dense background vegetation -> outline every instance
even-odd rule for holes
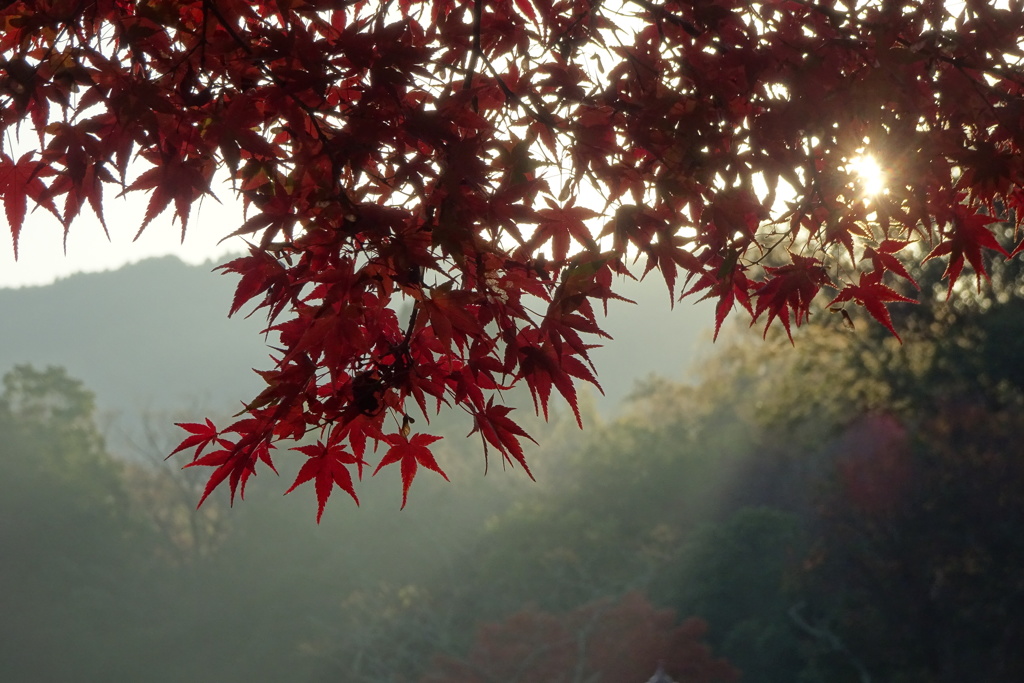
[[[1020,277],[1004,267],[995,274],[996,291],[949,307],[930,293],[935,274],[921,273],[925,303],[899,311],[904,346],[867,324],[845,331],[840,316],[821,311],[795,345],[732,329],[690,383],[648,378],[613,419],[603,420],[591,404],[588,432],[579,433],[571,416],[528,426],[545,448],[532,454],[537,484],[491,460],[489,476],[480,476],[479,445],[461,422],[433,425],[451,436],[439,450],[452,484],[425,472],[402,513],[395,481],[365,487],[361,508],[333,500],[320,527],[312,523],[309,496],[280,496],[282,482],[260,476],[250,484],[245,503],[230,508],[217,497],[195,512],[201,481],[161,460],[176,436],[167,405],[134,425],[131,439],[106,439],[90,389],[61,368],[10,367],[0,402],[0,626],[0,672],[5,680],[261,680],[454,683],[540,679],[645,681],[660,660],[679,681],[740,680],[753,683],[1018,681],[1024,679],[1024,585],[1018,569],[1024,565],[1024,376],[1013,362],[1024,339],[1024,305],[1008,296]]]

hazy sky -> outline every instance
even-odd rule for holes
[[[151,223],[137,240],[133,241],[145,213],[147,198],[115,199],[112,194],[104,201],[104,216],[111,236],[108,241],[99,222],[89,208],[84,209],[69,231],[66,255],[63,246],[63,226],[50,214],[41,209],[28,213],[19,242],[19,258],[15,262],[12,241],[9,233],[0,236],[0,288],[47,284],[76,272],[93,272],[113,269],[152,256],[174,254],[189,263],[195,264],[245,250],[245,244],[238,238],[218,244],[223,237],[238,228],[242,222],[241,204],[235,202],[229,187],[216,193],[222,205],[209,198],[193,207],[185,239],[182,243],[180,223],[172,223],[169,209]]]
[[[239,227],[244,220],[242,208],[229,185],[214,188],[221,204],[208,197],[193,207],[185,237],[182,243],[180,223],[172,222],[172,211],[168,209],[150,224],[138,239],[134,240],[145,213],[148,197],[140,196],[118,199],[110,191],[104,205],[104,213],[110,236],[109,240],[90,208],[86,207],[72,225],[68,235],[66,255],[63,246],[63,226],[48,212],[38,208],[27,215],[19,243],[19,259],[15,261],[10,234],[0,235],[0,288],[47,284],[76,272],[94,272],[114,269],[149,257],[173,254],[192,265],[246,251],[245,241],[239,238],[219,242]],[[854,162],[854,169],[861,179],[865,196],[884,191],[884,174],[870,157],[858,157]],[[600,209],[604,202],[600,196],[583,193],[581,204]]]

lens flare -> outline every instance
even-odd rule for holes
[[[863,196],[875,196],[884,192],[886,179],[884,171],[873,156],[865,154],[853,158],[849,163],[851,170],[856,174]]]

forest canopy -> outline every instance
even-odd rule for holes
[[[951,296],[967,267],[981,283],[991,255],[1015,256],[1021,205],[1024,5],[1020,2],[735,0],[437,0],[386,2],[186,0],[19,0],[0,8],[0,193],[16,250],[29,206],[55,215],[69,231],[87,206],[103,220],[112,193],[149,195],[140,231],[166,210],[187,230],[192,207],[226,181],[247,208],[233,233],[251,242],[250,253],[221,266],[240,278],[229,311],[265,314],[273,356],[260,375],[267,385],[232,423],[194,422],[178,449],[212,471],[202,499],[226,481],[233,499],[261,463],[273,468],[278,444],[315,437],[291,452],[303,462],[292,488],[312,481],[321,513],[336,486],[357,500],[356,480],[396,464],[405,496],[421,468],[445,475],[425,422],[445,406],[464,410],[483,449],[529,471],[522,444],[529,438],[504,394],[522,384],[545,417],[554,391],[577,413],[578,383],[599,384],[588,351],[604,337],[597,312],[616,298],[616,278],[661,276],[673,300],[685,295],[716,301],[718,327],[734,310],[767,329],[777,320],[789,335],[822,303],[851,323],[861,309],[897,336],[889,305],[917,297],[912,265],[935,258]],[[872,163],[886,180],[873,188],[858,170]]]

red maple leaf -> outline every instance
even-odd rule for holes
[[[250,256],[238,258],[218,267],[219,271],[240,273],[242,277],[236,287],[234,298],[228,316],[233,315],[251,299],[271,289],[282,291],[289,283],[287,273],[278,260],[268,253],[251,247]],[[272,315],[281,310],[287,303],[287,298],[273,298],[269,303]]]
[[[447,481],[447,476],[440,467],[428,446],[443,437],[424,434],[416,434],[411,439],[400,433],[386,434],[384,440],[391,445],[373,473],[375,475],[384,467],[396,463],[400,463],[403,486],[403,494],[402,509],[406,506],[408,491],[420,465],[438,473]]]
[[[476,315],[476,302],[478,298],[475,293],[462,290],[453,290],[449,287],[436,287],[420,300],[419,304],[425,314],[423,322],[429,321],[435,335],[447,351],[455,347],[461,350],[466,346],[467,338],[476,338],[483,329]]]
[[[93,135],[91,130],[66,123],[55,122],[50,128],[55,133],[44,153],[44,158],[63,165],[64,170],[57,174],[46,195],[54,198],[64,194],[63,221],[65,225],[65,240],[71,223],[78,215],[84,202],[89,203],[106,232],[107,228],[102,209],[102,193],[104,184],[112,184],[116,182],[112,174],[106,167],[106,158],[103,151],[104,145]]]
[[[217,440],[219,432],[213,422],[207,417],[204,423],[174,423],[178,426],[190,433],[167,457],[187,449],[191,448],[195,449],[193,460],[199,457],[204,449]]]
[[[675,286],[677,274],[677,265],[682,267],[692,275],[702,271],[702,265],[698,258],[691,252],[691,239],[672,234],[670,230],[660,230],[658,234],[658,240],[644,248],[648,258],[644,275],[656,268],[660,270],[668,288],[670,297],[670,304],[674,306],[675,300]]]
[[[555,344],[542,342],[538,344],[533,341],[538,335],[533,331],[525,331],[520,334],[519,363],[523,378],[527,383],[534,401],[535,408],[547,418],[549,401],[552,385],[556,388],[571,407],[578,424],[582,427],[582,417],[579,411],[576,389],[572,378],[575,377],[589,382],[603,392],[594,375],[572,352],[568,346],[562,346],[559,350]]]
[[[301,467],[292,485],[284,494],[288,494],[302,484],[315,479],[315,487],[318,504],[317,523],[321,520],[327,501],[335,485],[350,495],[358,506],[359,500],[355,491],[351,474],[347,466],[353,464],[361,465],[358,458],[337,444],[329,445],[318,441],[317,443],[291,449],[306,454],[309,458]]]
[[[902,341],[892,323],[890,315],[885,302],[897,302],[916,303],[913,299],[907,298],[889,287],[881,283],[883,271],[878,270],[860,274],[859,285],[848,285],[842,289],[829,305],[852,301],[864,307],[872,316],[895,336],[898,340]]]
[[[596,212],[588,208],[573,206],[576,198],[572,197],[561,207],[549,199],[547,208],[538,210],[536,214],[539,224],[534,234],[527,243],[526,248],[529,253],[534,253],[549,240],[552,242],[552,257],[557,262],[564,261],[570,251],[572,239],[591,251],[597,247],[591,230],[584,221],[601,216]]]
[[[713,266],[703,272],[690,289],[684,292],[680,298],[703,291],[709,290],[698,300],[702,301],[718,296],[716,308],[714,339],[716,341],[723,323],[737,301],[754,318],[754,314],[750,299],[750,291],[754,286],[745,275],[745,267],[739,263],[739,251],[730,249],[724,256],[712,253],[704,257]]]
[[[755,321],[764,310],[769,313],[765,328],[765,336],[773,320],[777,318],[781,321],[791,341],[790,315],[792,311],[795,323],[798,327],[808,314],[811,302],[822,286],[830,284],[830,280],[819,260],[791,253],[792,265],[779,267],[765,267],[771,277],[757,289],[757,303],[754,313]]]
[[[887,271],[892,272],[910,282],[915,288],[921,289],[916,281],[909,273],[904,264],[894,255],[913,242],[903,240],[885,239],[879,243],[877,247],[866,247],[864,253],[864,259],[870,260],[875,271]]]
[[[383,416],[372,417],[356,411],[344,419],[342,424],[332,429],[330,443],[340,443],[342,439],[347,440],[355,455],[356,459],[358,478],[362,479],[365,462],[364,458],[366,450],[367,441],[371,439],[376,443],[386,438],[379,427]]]
[[[254,449],[251,445],[217,441],[226,447],[197,458],[183,467],[188,468],[202,466],[215,468],[211,474],[196,508],[201,506],[213,491],[227,479],[230,491],[230,503],[233,504],[236,492],[244,499],[245,485],[249,477],[255,473],[255,462],[260,459],[268,460],[269,456],[254,453],[254,450],[268,451],[269,447],[265,442]]]
[[[59,219],[60,217],[52,201],[47,195],[47,188],[40,178],[53,173],[45,163],[33,160],[35,152],[26,152],[16,162],[5,153],[0,153],[0,194],[3,198],[6,216],[12,235],[14,254],[17,260],[19,239],[27,209],[27,199],[31,199],[48,210]]]
[[[484,449],[486,457],[488,443],[493,446],[506,458],[512,457],[521,465],[529,476],[534,479],[526,460],[519,438],[525,438],[535,442],[522,428],[507,416],[513,409],[507,406],[495,405],[492,396],[484,410],[474,412],[474,426],[469,435],[479,432],[484,440]]]
[[[181,221],[183,238],[186,230],[191,206],[201,196],[205,194],[211,195],[210,182],[215,167],[211,160],[196,157],[185,159],[164,155],[149,155],[155,165],[141,174],[135,181],[122,192],[120,196],[132,191],[151,190],[152,192],[142,223],[137,232],[136,239],[145,229],[173,200],[175,217]]]
[[[952,294],[953,288],[962,271],[965,259],[974,269],[979,289],[982,276],[988,279],[988,275],[983,258],[983,247],[1009,256],[1008,252],[999,244],[992,232],[986,226],[991,223],[998,222],[999,218],[980,213],[966,206],[956,205],[953,210],[948,232],[944,235],[944,239],[924,258],[923,262],[939,256],[950,255],[943,277],[949,279],[947,297]]]

